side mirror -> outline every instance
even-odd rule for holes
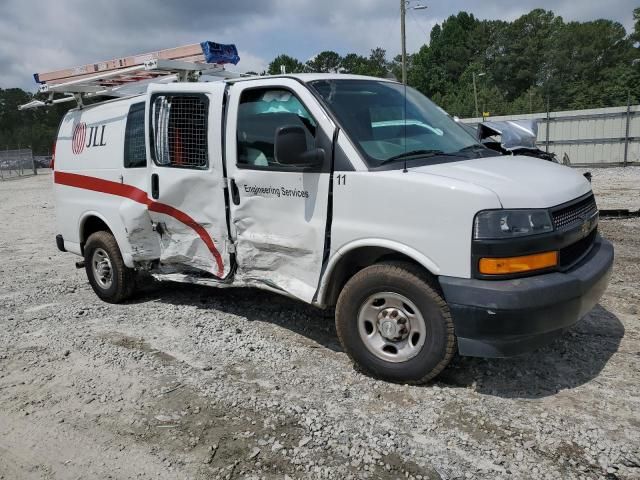
[[[274,156],[277,162],[284,165],[305,167],[306,166],[316,166],[322,164],[324,157],[324,149],[318,148],[308,150],[306,133],[303,127],[291,125],[281,127],[276,131],[275,142]]]

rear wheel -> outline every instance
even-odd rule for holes
[[[447,304],[431,285],[421,271],[409,264],[380,264],[365,268],[352,277],[341,292],[336,308],[336,325],[339,338],[349,357],[366,373],[389,381],[418,384],[427,382],[439,374],[448,364],[455,352],[455,339],[452,320]]]
[[[103,300],[110,303],[119,303],[130,297],[135,289],[135,271],[125,265],[116,241],[111,233],[103,231],[93,233],[88,239],[84,248],[85,268],[89,281],[95,293]]]

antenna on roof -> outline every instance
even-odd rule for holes
[[[39,93],[49,93],[46,101],[34,100],[19,107],[20,110],[73,101],[81,108],[83,99],[100,96],[115,97],[130,96],[143,93],[149,83],[183,82],[197,79],[202,75],[217,76],[223,78],[234,78],[240,75],[225,70],[224,65],[228,63],[237,64],[240,59],[235,45],[225,45],[206,41],[199,44],[194,44],[120,58],[59,70],[34,74],[34,79],[39,84]],[[54,93],[63,93],[65,97],[54,99]]]

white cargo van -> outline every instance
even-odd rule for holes
[[[589,181],[570,168],[528,157],[504,156],[481,145],[442,110],[417,91],[392,81],[350,75],[304,74],[191,83],[150,84],[145,94],[71,110],[62,120],[56,144],[54,177],[59,249],[83,256],[88,280],[98,296],[108,302],[124,302],[135,290],[139,271],[164,279],[216,286],[252,286],[291,296],[322,308],[335,307],[337,331],[346,352],[365,372],[394,382],[425,383],[443,370],[454,354],[497,357],[521,353],[545,343],[585,315],[595,305],[606,288],[613,261],[613,246],[597,233],[598,212]]]

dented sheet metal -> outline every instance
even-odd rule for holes
[[[127,238],[131,248],[131,253],[134,263],[142,263],[156,259],[160,257],[160,243],[158,235],[153,231],[151,218],[146,204],[142,204],[131,200],[125,200],[120,204],[119,215],[124,227]]]
[[[224,278],[230,270],[226,248],[226,223],[222,173],[214,170],[208,172],[173,169],[157,169],[164,175],[160,177],[159,198],[160,206],[150,206],[150,216],[155,228],[155,234],[159,239],[161,265],[182,265],[206,271],[220,278]]]
[[[279,186],[275,186],[273,172],[241,170],[236,172],[236,181],[240,191],[240,205],[232,205],[232,227],[237,266],[233,281],[233,286],[258,286],[310,302],[315,294],[323,257],[326,220],[326,202],[317,202],[316,198],[325,198],[328,194],[328,174],[277,172]],[[181,267],[188,266],[206,272],[216,272],[216,266],[206,245],[193,229],[171,216],[150,212],[155,228],[143,243],[151,249],[155,238],[161,253],[161,265],[156,271],[162,279],[195,284],[225,286],[218,280],[204,277],[195,273],[185,273]],[[199,177],[177,179],[173,177],[171,185],[162,193],[162,198],[191,212],[198,212],[198,218],[210,218],[211,222],[200,224],[211,236],[224,258],[226,275],[229,267],[224,218],[224,201],[221,187],[217,190],[207,189],[198,182],[212,183],[212,178],[203,178],[201,171]],[[213,197],[220,193],[220,201],[208,203],[203,200],[209,197],[200,192],[207,192]],[[189,191],[201,193],[189,195]]]
[[[538,122],[537,118],[529,120],[497,121],[487,121],[478,125],[477,130],[477,138],[488,147],[500,152],[534,157],[549,161],[557,162],[557,159],[553,153],[543,151],[537,148]],[[500,143],[492,142],[490,138],[500,136]]]
[[[501,136],[501,143],[502,147],[508,150],[512,150],[520,148],[537,148],[536,144],[538,132],[538,121],[534,119],[532,120],[492,121],[486,121],[481,123],[478,127],[478,137],[480,141],[491,136]]]
[[[225,147],[228,177],[237,190],[230,205],[231,222],[230,227],[236,250],[237,269],[236,280],[243,284],[259,283],[261,287],[285,292],[307,302],[313,301],[322,270],[328,214],[329,185],[330,177],[327,165],[317,169],[298,169],[278,160],[275,146],[267,148],[274,142],[276,131],[272,123],[261,123],[264,112],[281,112],[286,124],[297,125],[305,130],[316,129],[315,145],[330,153],[330,140],[321,145],[322,139],[332,139],[335,127],[310,91],[294,79],[282,78],[240,81],[229,89]],[[244,164],[239,166],[239,142],[243,147]],[[262,96],[254,94],[257,88],[265,90]],[[243,124],[239,124],[239,118],[243,118]],[[243,97],[248,90],[253,92]]]
[[[179,270],[184,267],[201,271],[222,279],[230,273],[231,267],[227,250],[228,234],[224,190],[224,178],[221,160],[221,126],[222,95],[211,95],[203,93],[199,85],[189,87],[190,95],[184,95],[185,86],[158,85],[149,88],[152,94],[147,101],[147,111],[153,119],[156,133],[152,143],[151,182],[150,194],[154,200],[148,207],[155,235],[159,238],[160,260],[159,270]],[[214,85],[212,89],[223,91],[224,85]]]
[[[233,230],[235,234],[238,268],[237,279],[247,284],[257,282],[288,293],[306,301],[311,301],[315,293],[322,263],[326,217],[326,203],[316,199],[328,197],[328,183],[325,178],[326,174],[237,170],[235,180],[240,191],[240,203],[232,208]]]

